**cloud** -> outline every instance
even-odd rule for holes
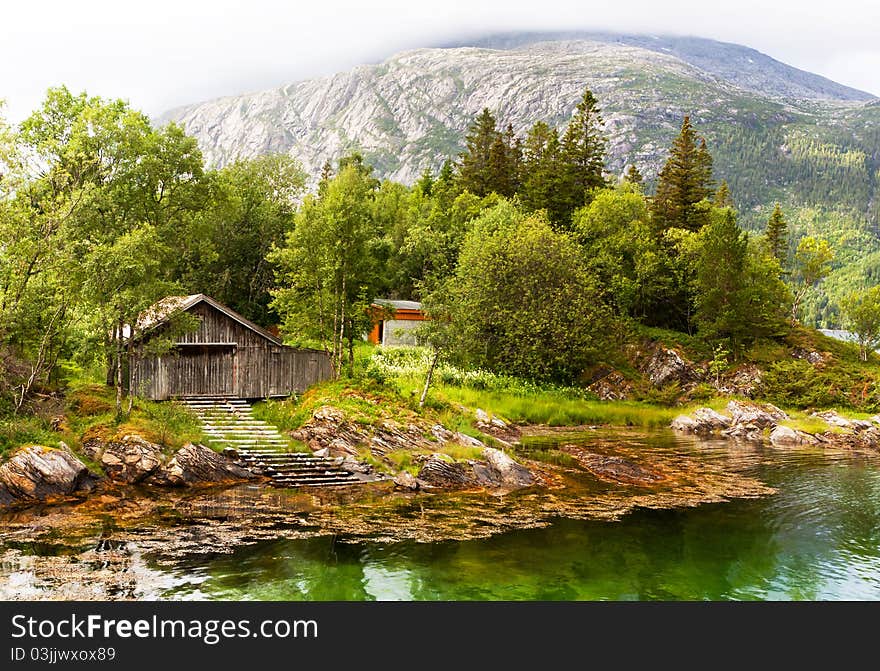
[[[849,85],[880,93],[880,50],[874,34],[880,22],[880,4],[863,0],[840,0],[834,3],[743,0],[725,5],[679,0],[615,3],[574,0],[509,1],[449,0],[442,3],[393,0],[296,3],[267,0],[154,0],[150,4],[99,0],[72,3],[68,1],[12,3],[3,7],[3,33],[0,37],[1,97],[7,99],[7,117],[19,121],[40,102],[47,87],[60,84],[103,96],[124,98],[151,114],[198,100],[272,87],[307,77],[330,74],[366,62],[375,62],[397,51],[501,30],[604,29],[635,32],[689,34],[745,44],[793,65],[819,73]]]

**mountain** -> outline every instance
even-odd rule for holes
[[[204,102],[172,110],[158,120],[178,122],[199,141],[208,162],[219,167],[237,158],[282,151],[298,157],[313,176],[325,163],[355,149],[362,152],[380,176],[411,183],[426,167],[435,170],[460,151],[465,131],[477,113],[486,106],[522,134],[538,119],[564,127],[586,86],[593,91],[602,107],[610,140],[608,168],[615,175],[634,162],[651,184],[686,113],[690,115],[698,131],[707,138],[718,178],[727,178],[746,227],[762,226],[775,200],[787,207],[797,232],[823,234],[840,246],[840,266],[849,273],[841,286],[855,286],[866,273],[880,278],[880,229],[876,196],[880,155],[880,101],[870,95],[784,64],[747,47],[701,39],[593,33],[542,34],[526,33],[493,36],[469,43],[401,52],[378,64],[363,65],[335,75],[298,82],[270,90]],[[815,307],[820,323],[834,311],[832,300]]]

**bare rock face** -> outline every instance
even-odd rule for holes
[[[617,400],[626,400],[631,398],[633,390],[631,383],[620,373],[616,371],[611,371],[588,385],[587,389],[596,395],[599,399],[604,401]]]
[[[0,506],[20,502],[45,500],[54,497],[67,496],[82,492],[90,491],[97,479],[79,459],[65,446],[58,449],[35,445],[19,448],[7,461],[0,465]]]
[[[518,488],[527,487],[535,483],[535,479],[531,471],[500,450],[488,447],[483,450],[482,456],[485,460],[493,478],[500,486],[510,488]]]
[[[95,439],[84,442],[83,448],[89,456],[100,462],[105,472],[110,479],[129,484],[139,483],[147,479],[160,468],[166,458],[160,445],[151,443],[140,436],[134,435],[125,435],[121,440],[105,442]]]
[[[761,428],[766,428],[774,426],[781,421],[789,419],[787,414],[772,404],[762,404],[732,400],[728,403],[726,410],[731,415],[734,425],[749,425]]]
[[[692,365],[688,362],[676,351],[662,347],[658,347],[646,364],[644,371],[655,387],[662,387],[675,382],[682,384],[696,380],[698,376]]]
[[[149,484],[172,486],[188,486],[250,480],[259,477],[250,471],[235,464],[223,456],[204,446],[188,443],[178,450],[166,465],[148,479]]]
[[[723,378],[720,385],[718,385],[719,390],[727,394],[744,396],[750,398],[754,397],[761,391],[763,384],[763,373],[761,369],[754,364],[746,364],[739,367],[734,371]]]

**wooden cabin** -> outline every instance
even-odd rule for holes
[[[367,337],[368,342],[388,346],[414,346],[418,344],[414,332],[427,318],[422,310],[421,303],[414,301],[376,299],[372,305],[372,327]]]
[[[180,397],[207,396],[249,399],[280,397],[303,391],[311,385],[331,377],[332,371],[329,357],[324,351],[289,347],[283,344],[279,338],[229,308],[202,294],[165,298],[140,317],[133,339],[128,380],[133,393],[146,399],[161,400]],[[171,350],[159,355],[150,352],[150,342],[174,332],[173,317],[182,312],[190,314],[199,321],[198,329],[174,335]]]

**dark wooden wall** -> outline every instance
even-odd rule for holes
[[[326,353],[316,350],[297,349],[276,344],[206,303],[198,303],[187,312],[199,317],[201,324],[197,330],[177,338],[178,345],[167,354],[156,356],[145,354],[142,342],[133,354],[130,364],[130,388],[137,396],[157,400],[181,396],[227,396],[241,398],[263,398],[301,392],[313,384],[330,377],[332,373],[329,358]]]

